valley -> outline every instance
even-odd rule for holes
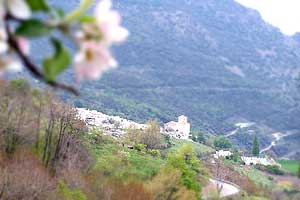
[[[133,0],[125,1],[115,0],[115,8],[120,10],[124,18],[124,22],[131,32],[128,42],[115,48],[114,52],[119,61],[119,68],[104,75],[101,80],[93,82],[84,82],[80,88],[82,95],[78,99],[66,94],[61,95],[64,100],[73,102],[77,107],[84,107],[97,110],[106,114],[122,116],[140,123],[144,123],[149,119],[156,119],[162,124],[170,121],[180,114],[184,114],[190,118],[194,130],[216,135],[225,135],[233,129],[236,122],[232,123],[232,119],[246,119],[268,129],[260,132],[263,147],[267,147],[272,141],[274,132],[285,132],[293,129],[300,130],[298,119],[300,115],[298,103],[299,99],[299,90],[297,86],[297,77],[299,73],[298,63],[300,63],[300,47],[297,36],[285,36],[279,30],[263,21],[257,11],[244,7],[233,0],[217,1],[177,0],[160,2],[152,0],[146,2]],[[67,3],[61,1],[51,0],[50,4],[63,6],[66,11],[77,5],[78,1]],[[276,153],[282,156],[293,149],[276,148]],[[73,80],[72,74],[68,73],[61,78],[66,81]],[[236,144],[242,147],[243,140],[240,136],[234,139]],[[296,148],[297,143],[289,147]]]
[[[300,200],[300,31],[288,36],[284,28],[264,15],[271,11],[278,15],[275,20],[294,26],[286,17],[293,12],[300,16],[294,1],[210,0],[46,0],[0,0],[0,199],[7,200],[208,200]],[[281,15],[284,10],[292,11]]]

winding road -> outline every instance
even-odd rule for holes
[[[278,142],[279,141],[283,138],[293,134],[292,132],[288,132],[285,134],[284,134],[280,132],[275,132],[277,133],[273,133],[272,135],[274,138],[274,139],[269,146],[268,146],[260,151],[260,153],[263,153],[269,150],[273,147],[276,146],[276,145]]]
[[[255,123],[250,122],[248,123],[236,123],[235,125],[237,128],[226,135],[225,136],[225,137],[229,137],[235,135],[238,131],[238,130],[249,127],[255,124]]]
[[[216,188],[221,188],[220,196],[221,198],[231,196],[236,194],[239,193],[240,190],[237,185],[232,184],[228,182],[223,181],[214,179],[210,179],[210,181],[214,186]]]

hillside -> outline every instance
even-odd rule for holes
[[[91,125],[79,119],[78,110],[68,104],[62,102],[49,92],[44,92],[31,87],[25,80],[14,80],[9,82],[3,81],[0,85],[0,128],[0,199],[41,200],[45,199],[76,200],[162,200],[166,199],[173,200],[177,199],[184,200],[219,199],[218,198],[251,200],[256,199],[298,199],[300,192],[298,174],[299,161],[281,160],[282,169],[276,165],[260,164],[253,165],[243,162],[243,152],[231,149],[227,151],[216,151],[209,141],[201,143],[176,139],[160,133],[160,128],[158,123],[154,121],[148,121],[146,129],[124,128],[120,126]],[[117,137],[109,131],[116,129],[124,131],[121,137]],[[217,189],[219,184],[223,185],[218,193]],[[233,151],[232,155],[222,153]],[[269,158],[259,158],[267,162]]]
[[[282,130],[299,129],[298,119],[300,115],[300,111],[295,99],[297,92],[295,78],[299,72],[300,54],[299,36],[289,37],[285,36],[277,29],[271,26],[262,20],[258,12],[244,7],[232,0],[207,0],[203,1],[193,0],[149,0],[145,1],[129,0],[125,1],[115,0],[115,6],[120,10],[124,17],[124,24],[131,32],[131,36],[128,42],[116,49],[115,53],[120,63],[120,68],[107,74],[100,80],[96,82],[84,82],[80,88],[82,94],[79,99],[66,96],[64,98],[74,101],[76,106],[93,108],[108,114],[117,114],[134,120],[143,122],[153,117],[163,122],[173,120],[177,115],[182,114],[189,116],[194,129],[199,129],[218,134],[224,134],[233,129],[233,123],[240,120],[257,122],[271,130]],[[78,1],[67,2],[52,0],[51,3],[63,5],[67,10],[77,5]],[[69,74],[61,78],[67,81],[73,76]]]

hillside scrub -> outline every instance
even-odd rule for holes
[[[146,149],[149,150],[158,149],[162,149],[166,146],[163,135],[160,132],[160,126],[157,121],[151,120],[147,122],[147,128],[143,130],[133,128],[129,128],[127,131],[124,142],[129,143],[133,145],[136,145],[143,144]]]
[[[215,138],[213,143],[215,148],[220,149],[228,149],[232,147],[232,145],[231,141],[227,138],[223,136],[219,136]]]
[[[1,85],[0,96],[0,135],[1,139],[0,148],[0,197],[5,199],[9,198],[18,199],[58,199],[67,200],[74,199],[79,200],[92,199],[126,199],[131,200],[164,199],[164,195],[169,194],[170,199],[198,199],[201,185],[205,183],[206,175],[205,170],[196,156],[195,150],[189,145],[180,147],[165,158],[159,155],[161,150],[156,148],[167,147],[163,136],[159,134],[157,128],[151,128],[145,131],[147,137],[141,139],[152,148],[146,149],[131,149],[127,147],[130,143],[123,143],[129,140],[117,140],[109,136],[104,135],[101,130],[87,128],[85,123],[77,119],[75,109],[70,105],[62,103],[51,93],[44,93],[34,89],[24,80],[15,80]],[[153,186],[160,180],[174,180],[170,187],[161,187]],[[152,136],[157,138],[160,140],[152,140]],[[27,187],[29,183],[33,187]],[[173,193],[173,187],[177,192]]]

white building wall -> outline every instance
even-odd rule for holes
[[[186,116],[182,115],[178,117],[178,122],[173,122],[173,121],[166,124],[165,125],[165,130],[173,130],[174,134],[169,134],[171,135],[175,135],[176,138],[185,139],[189,139],[190,131],[191,126],[189,122],[188,124],[188,118]],[[170,133],[172,132],[170,131],[169,131]]]

